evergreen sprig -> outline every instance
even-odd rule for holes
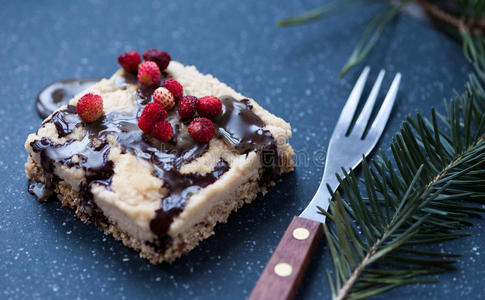
[[[376,44],[388,24],[393,18],[397,16],[401,9],[401,5],[394,5],[387,8],[383,9],[369,24],[366,28],[362,37],[358,44],[355,48],[339,75],[341,77],[352,68],[364,59]],[[390,0],[337,0],[330,3],[301,14],[277,22],[279,26],[291,26],[303,24],[334,16],[353,9],[366,5],[378,3],[386,3]]]
[[[365,159],[362,166],[362,183],[351,170],[344,178],[339,178],[340,188],[333,196],[328,212],[321,210],[328,220],[324,227],[333,263],[333,276],[328,273],[333,299],[360,299],[376,295],[403,285],[434,282],[423,276],[453,270],[455,259],[460,254],[435,251],[430,245],[460,238],[467,235],[458,231],[464,227],[471,225],[470,218],[480,217],[485,210],[478,205],[484,203],[485,195],[485,91],[483,87],[485,76],[485,39],[465,34],[464,45],[465,52],[477,71],[470,75],[463,94],[455,94],[453,100],[445,103],[445,114],[439,114],[432,108],[431,118],[425,118],[419,113],[406,119],[391,143],[391,158],[382,152],[369,164]]]
[[[485,35],[485,1],[481,0],[334,0],[334,1],[304,13],[277,22],[279,26],[290,26],[303,24],[331,17],[356,8],[366,5],[378,3],[388,3],[389,7],[385,8],[369,23],[364,32],[362,37],[339,74],[340,78],[352,68],[364,60],[377,43],[380,37],[389,23],[398,15],[402,8],[414,2],[420,4],[423,8],[435,22],[438,28],[448,33],[452,36],[460,40],[464,38],[463,35],[467,34],[481,37]]]

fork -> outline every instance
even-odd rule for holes
[[[319,212],[319,208],[327,211],[332,193],[340,186],[336,175],[343,170],[355,169],[371,152],[382,135],[391,113],[400,84],[401,74],[397,73],[375,118],[368,130],[366,130],[385,74],[384,70],[380,71],[363,108],[353,126],[351,126],[370,71],[370,67],[366,66],[360,75],[340,115],[329,142],[323,176],[317,191],[309,204],[299,216],[295,216],[288,227],[250,295],[250,300],[263,299],[292,299],[296,293],[313,251],[323,234],[323,224],[325,220],[325,216]]]

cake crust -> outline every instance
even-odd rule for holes
[[[55,190],[56,196],[62,206],[69,207],[74,210],[76,217],[84,222],[89,222],[93,223],[106,235],[111,235],[116,239],[121,241],[124,245],[133,249],[139,253],[140,257],[148,259],[153,264],[158,264],[164,262],[171,262],[182,255],[188,253],[199,244],[202,240],[206,239],[215,234],[214,227],[219,223],[226,223],[231,213],[236,211],[245,204],[249,204],[260,195],[266,195],[268,187],[274,185],[274,181],[267,186],[261,186],[259,180],[259,176],[255,176],[242,185],[223,201],[212,208],[204,219],[186,231],[177,235],[173,240],[171,246],[163,251],[159,251],[157,248],[122,231],[116,224],[111,222],[106,218],[98,219],[82,205],[82,201],[79,194],[67,183],[61,182],[57,185]],[[26,167],[27,176],[35,181],[44,182],[45,180],[43,173],[40,167],[29,157]],[[291,159],[294,153],[288,152],[282,155],[287,158],[287,162],[293,162]],[[285,165],[286,170],[293,170],[293,164]]]

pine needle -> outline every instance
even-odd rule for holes
[[[396,16],[397,16],[402,6],[393,6],[387,9],[386,9],[376,16],[367,27],[360,41],[354,50],[343,68],[339,73],[339,77],[343,77],[348,71],[362,61],[369,53],[376,44],[389,22]]]

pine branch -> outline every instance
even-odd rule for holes
[[[369,24],[365,30],[363,36],[340,72],[339,77],[343,76],[351,69],[359,63],[364,60],[374,47],[387,26],[399,13],[402,7],[413,1],[419,3],[423,8],[436,22],[439,28],[443,31],[447,32],[459,40],[463,40],[468,36],[476,36],[481,37],[485,35],[485,2],[482,0],[449,0],[445,1],[441,0],[335,0],[335,1],[296,16],[282,20],[278,22],[278,26],[292,26],[312,22],[334,16],[342,13],[365,5],[377,3],[390,3],[390,7],[380,12]]]
[[[361,39],[344,66],[340,72],[339,77],[343,76],[352,68],[363,60],[369,53],[376,44],[388,24],[393,18],[397,16],[401,9],[401,5],[391,5],[390,7],[385,9],[374,18],[367,27]],[[350,10],[355,9],[364,5],[389,2],[389,0],[338,0],[301,14],[293,17],[282,20],[278,22],[278,26],[290,26],[303,24],[334,16]]]
[[[387,2],[387,0],[341,0],[339,1],[335,1],[330,3],[301,14],[297,15],[293,17],[282,20],[277,23],[279,26],[291,26],[303,24],[334,16],[350,10],[355,9],[363,5],[367,5],[369,4]]]
[[[421,276],[440,273],[454,269],[455,253],[441,253],[426,248],[431,245],[468,236],[456,231],[473,224],[467,220],[472,217],[480,217],[485,210],[477,206],[485,197],[485,109],[484,77],[485,63],[485,39],[470,37],[463,42],[469,58],[477,71],[477,75],[471,74],[462,95],[456,94],[453,100],[446,103],[445,114],[439,114],[432,110],[430,120],[418,113],[413,117],[407,117],[391,144],[392,160],[382,153],[369,164],[364,160],[362,167],[363,181],[359,181],[352,171],[343,178],[339,178],[340,188],[333,196],[328,212],[320,211],[329,218],[325,231],[333,263],[334,277],[329,276],[333,299],[360,299],[376,295],[403,285],[432,282]],[[365,187],[365,193],[360,190]]]

